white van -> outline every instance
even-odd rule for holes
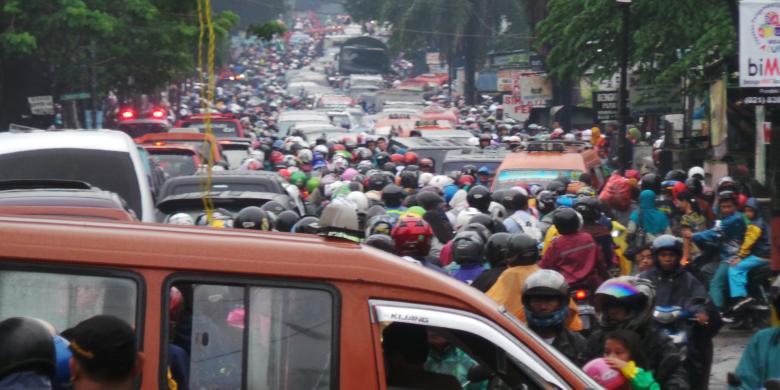
[[[292,127],[297,123],[309,122],[307,123],[317,123],[330,124],[331,122],[329,116],[324,112],[305,110],[301,110],[297,111],[286,111],[281,113],[278,119],[277,124],[279,135],[283,137],[287,136],[291,127]]]
[[[51,179],[76,180],[86,182],[93,186],[119,194],[127,203],[129,208],[134,211],[137,217],[144,222],[154,222],[154,205],[148,176],[144,167],[144,162],[133,140],[124,132],[108,130],[64,130],[58,131],[8,132],[0,133],[0,180]]]

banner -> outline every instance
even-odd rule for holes
[[[541,75],[526,75],[517,78],[513,85],[511,92],[503,97],[504,114],[518,121],[524,121],[528,119],[533,108],[543,108],[547,107],[552,99],[552,86],[545,76]]]
[[[744,0],[740,2],[739,15],[739,50],[740,66],[739,77],[740,87],[747,88],[763,88],[780,86],[780,2],[774,1]]]
[[[54,115],[54,105],[52,96],[48,95],[49,96],[36,96],[27,98],[30,107],[31,115]]]

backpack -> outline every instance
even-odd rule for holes
[[[599,196],[600,201],[612,208],[623,211],[627,210],[631,204],[631,186],[627,179],[618,175],[611,175],[608,180]]]

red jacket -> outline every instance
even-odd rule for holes
[[[562,235],[553,240],[538,265],[542,268],[554,270],[562,274],[570,286],[583,284],[595,290],[603,282],[606,275],[606,268],[600,248],[590,234],[582,232],[578,232],[570,235]]]

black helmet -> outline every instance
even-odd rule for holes
[[[418,187],[418,174],[414,171],[410,171],[405,169],[405,170],[401,172],[400,177],[400,183],[401,187],[406,188],[411,188],[413,189]]]
[[[376,158],[376,162],[377,166],[381,167],[386,163],[390,161],[390,157],[388,153],[384,152],[381,152],[377,154]]]
[[[392,229],[396,221],[394,217],[388,214],[381,214],[370,218],[366,224],[365,233],[366,236],[371,236],[379,234],[386,235],[391,235]]]
[[[35,319],[19,317],[13,317],[0,322],[0,341],[2,345],[0,352],[0,378],[4,378],[10,374],[25,371],[33,371],[51,378],[55,373],[55,345],[52,335],[43,323]]]
[[[396,172],[396,164],[392,162],[387,162],[381,166],[383,171],[389,172],[393,174],[397,173]]]
[[[601,214],[600,208],[600,204],[598,199],[589,197],[580,197],[574,205],[574,209],[582,216],[583,222],[588,223],[592,223],[596,222],[599,218]]]
[[[479,185],[470,188],[467,195],[467,201],[469,206],[475,208],[484,213],[487,213],[490,205],[491,200],[490,191],[486,187]]]
[[[373,234],[365,240],[364,244],[384,251],[389,253],[396,254],[395,243],[392,237],[386,234]]]
[[[294,233],[309,234],[317,234],[319,230],[319,218],[312,216],[305,216],[298,221],[293,227],[291,231]]]
[[[536,263],[539,257],[539,253],[538,242],[527,234],[521,233],[511,235],[509,242],[509,252],[511,256],[516,255],[518,256],[513,260],[511,265],[528,265]]]
[[[235,218],[233,224],[234,228],[241,229],[248,229],[268,231],[273,229],[271,219],[266,211],[259,207],[253,206],[248,206],[239,211],[239,212]]]
[[[524,192],[516,190],[508,191],[507,194],[512,196],[511,200],[508,205],[504,205],[509,209],[514,210],[524,210],[528,208],[528,196]]]
[[[654,173],[648,173],[643,176],[640,184],[640,188],[642,191],[647,190],[651,190],[657,194],[660,193],[661,187],[661,183],[663,182],[662,178]]]
[[[703,191],[703,185],[701,181],[699,179],[695,178],[688,178],[685,182],[689,192],[695,197],[698,197],[702,195]]]
[[[572,234],[578,231],[580,226],[580,218],[575,210],[568,208],[561,208],[556,210],[553,216],[553,223],[560,234],[566,235],[567,234]]]
[[[686,172],[680,169],[673,169],[668,172],[665,176],[664,181],[668,181],[672,180],[674,181],[685,182],[688,176]]]
[[[382,191],[384,187],[391,183],[389,177],[383,173],[378,172],[369,176],[369,190],[374,191]]]
[[[506,261],[510,256],[510,239],[513,235],[503,232],[493,234],[488,240],[485,249],[485,256],[492,268],[498,267],[506,265]]]
[[[297,213],[291,210],[286,210],[278,214],[276,224],[276,229],[281,232],[290,232],[294,226],[300,219]]]
[[[489,230],[490,234],[501,232],[505,232],[506,230],[503,224],[499,221],[486,214],[480,214],[470,217],[469,224],[473,224],[475,223],[480,224],[484,226]]]
[[[659,236],[653,240],[651,248],[653,257],[657,259],[658,252],[662,250],[671,250],[675,252],[678,257],[678,259],[682,257],[683,246],[681,240],[674,236],[667,234]]]
[[[476,177],[478,169],[475,165],[469,164],[467,164],[461,168],[461,174],[464,175],[469,175],[475,177]]]
[[[418,204],[426,210],[431,210],[436,208],[440,204],[444,203],[444,199],[436,193],[432,191],[420,191],[416,196],[416,200]]]
[[[560,179],[556,179],[556,180],[551,181],[547,184],[546,189],[546,190],[551,192],[559,196],[566,194],[567,188],[567,187]]]
[[[476,222],[472,223],[470,222],[464,226],[461,230],[461,232],[467,232],[465,231],[473,232],[477,233],[481,238],[483,242],[487,242],[487,241],[491,235],[491,231],[484,225]]]
[[[288,209],[278,202],[273,200],[268,202],[267,202],[261,206],[261,209],[265,211],[274,213],[277,217],[279,215],[284,211]]]
[[[482,262],[485,244],[482,238],[476,232],[468,231],[463,231],[457,235],[453,240],[452,247],[452,257],[455,262],[460,265],[473,264],[479,264]]]
[[[400,207],[406,195],[403,188],[393,184],[387,184],[382,190],[382,200],[387,207]]]
[[[556,206],[556,194],[547,190],[545,190],[540,192],[537,196],[537,207],[539,211],[543,214],[547,214],[555,210]]]

